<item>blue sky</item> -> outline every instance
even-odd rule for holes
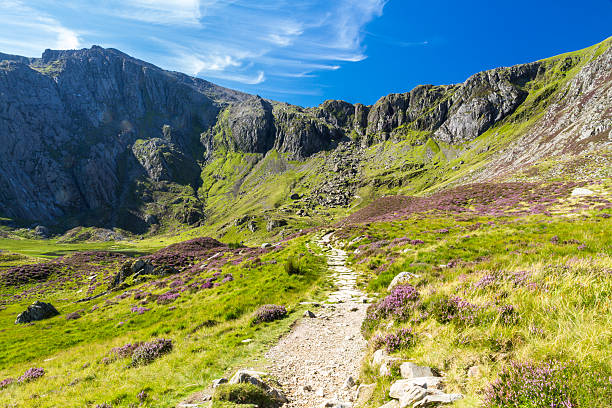
[[[93,44],[115,48],[165,68],[199,76],[218,84],[275,99],[305,106],[315,105],[327,99],[339,99],[370,104],[387,93],[408,91],[418,84],[441,84],[461,82],[474,73],[485,69],[527,62],[592,45],[612,35],[612,0],[555,1],[541,0],[502,2],[487,0],[462,1],[438,0],[422,1],[392,0],[80,0],[0,0],[0,52],[38,57],[45,48],[60,49],[89,47]]]

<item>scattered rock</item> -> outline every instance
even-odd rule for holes
[[[257,230],[257,226],[255,222],[256,221],[251,220],[247,222],[247,227],[251,232],[255,232]]]
[[[424,388],[413,386],[408,389],[400,395],[399,400],[399,407],[404,408],[414,404],[421,400],[427,396],[427,390]]]
[[[437,389],[441,388],[443,379],[440,377],[418,377],[420,378],[406,379],[399,380],[392,384],[389,393],[389,397],[399,399],[403,393],[408,392],[412,387],[417,386],[422,388],[433,389],[431,388]]]
[[[375,383],[370,384],[361,384],[358,388],[355,395],[355,399],[356,401],[355,406],[363,406],[371,399],[373,394],[376,387]]]
[[[35,227],[34,232],[37,236],[44,238],[48,238],[50,234],[50,233],[47,227],[40,225],[39,225]]]
[[[587,196],[592,195],[595,193],[591,190],[586,188],[576,188],[572,190],[571,196]]]
[[[428,395],[424,398],[413,405],[414,408],[421,407],[433,407],[437,406],[441,404],[449,404],[453,402],[463,398],[463,394],[453,394],[437,393]],[[401,408],[401,402],[400,405]]]
[[[294,200],[298,200],[302,197],[299,194],[295,193],[293,193],[290,197],[290,199]]]
[[[419,377],[433,377],[434,375],[431,369],[432,368],[420,366],[410,362],[405,362],[400,365],[400,369],[401,377],[405,379],[409,379]]]
[[[319,388],[315,393],[315,395],[319,397],[323,397],[325,396],[325,392],[324,392],[323,388]]]
[[[15,324],[21,324],[28,323],[34,321],[38,321],[46,319],[60,314],[54,306],[48,303],[37,301],[31,305],[23,312],[18,315],[16,319]]]
[[[400,405],[398,400],[396,400],[394,399],[386,403],[380,407],[378,408],[400,408]]]
[[[256,371],[246,370],[240,370],[235,373],[233,377],[229,380],[228,384],[239,384],[250,383],[263,390],[272,398],[281,403],[289,402],[283,392],[271,386],[264,382],[261,378],[267,375],[266,373]]]
[[[266,231],[270,232],[277,228],[287,225],[287,221],[282,219],[270,219],[272,220],[268,220],[266,227]]]
[[[473,366],[468,369],[468,374],[467,372],[468,377],[472,378],[479,377],[480,375],[480,366],[476,365],[474,366]]]
[[[273,246],[272,244],[268,243],[263,243],[261,246],[261,248],[265,249],[270,248]]]
[[[351,408],[351,404],[349,403],[337,400],[328,400],[321,404],[321,408]]]
[[[312,311],[308,310],[307,309],[304,313],[304,317],[312,318],[316,318],[316,316]]]
[[[220,378],[212,381],[212,385],[213,389],[218,387],[219,385],[228,383],[228,379],[226,378]]]
[[[392,374],[391,369],[392,364],[396,363],[402,360],[398,357],[393,357],[387,356],[382,359],[379,370],[379,375],[384,377],[385,376],[389,376]]]
[[[343,385],[344,390],[345,389],[349,389],[355,386],[355,382],[352,376],[349,376],[345,381]]]
[[[376,350],[373,354],[372,361],[372,365],[375,366],[379,366],[383,362],[383,358],[388,356],[386,352],[382,349],[378,349],[380,350]]]

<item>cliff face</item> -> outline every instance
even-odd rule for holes
[[[51,223],[63,217],[96,214],[96,223],[130,228],[145,218],[138,210],[141,202],[150,200],[155,191],[172,191],[183,186],[193,193],[188,202],[195,203],[175,218],[196,222],[204,215],[200,210],[204,206],[197,194],[202,168],[220,151],[264,154],[273,149],[292,158],[303,159],[323,150],[334,149],[339,142],[352,139],[364,147],[386,140],[399,138],[407,132],[415,132],[437,141],[452,144],[471,141],[512,115],[536,88],[527,85],[547,77],[559,67],[542,61],[478,73],[461,84],[439,86],[423,85],[407,93],[387,95],[371,106],[330,100],[315,108],[303,108],[267,100],[220,87],[203,80],[164,70],[115,50],[95,47],[72,51],[46,51],[39,59],[0,54],[0,215],[22,221]],[[583,139],[594,138],[601,141],[609,137],[611,101],[610,92],[611,52],[609,48],[580,71],[568,87],[550,91],[556,101],[534,133],[522,142],[528,144],[545,139],[552,132],[570,141],[569,123],[578,117],[583,125],[580,131]]]

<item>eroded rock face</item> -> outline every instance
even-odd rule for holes
[[[18,315],[16,319],[15,324],[23,324],[46,319],[60,314],[57,310],[52,304],[38,301],[37,301],[31,305],[23,312]]]

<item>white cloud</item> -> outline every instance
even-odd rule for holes
[[[99,44],[133,52],[135,56],[167,68],[206,78],[222,79],[228,87],[234,82],[251,85],[272,81],[274,89],[291,89],[290,79],[297,84],[300,79],[311,78],[319,72],[340,69],[342,64],[358,62],[368,57],[363,42],[366,24],[383,13],[386,0],[258,0],[110,0],[95,2],[84,0],[72,0],[60,5],[54,0],[36,0],[36,6],[24,6],[24,2],[13,0],[0,0],[0,22],[6,26],[0,29],[0,47],[18,54],[37,55],[45,48],[75,48],[81,45]],[[12,34],[14,25],[19,25],[24,35]],[[18,4],[16,15],[11,4]],[[25,20],[34,25],[28,29]],[[13,48],[2,47],[13,43]]]
[[[8,53],[30,56],[39,56],[46,48],[65,49],[77,49],[80,45],[79,36],[77,32],[64,26],[56,19],[27,5],[20,1],[5,0],[0,2],[0,51]]]

